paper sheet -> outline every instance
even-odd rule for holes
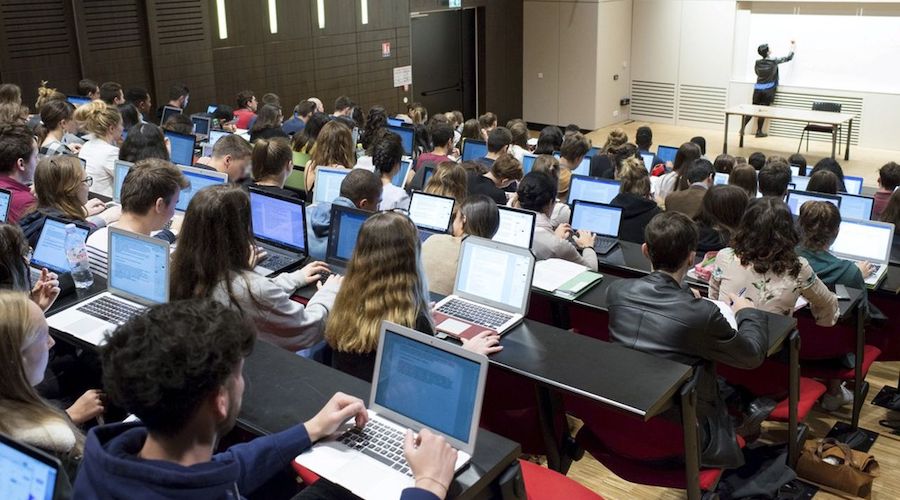
[[[532,285],[534,287],[551,292],[555,291],[567,282],[588,269],[584,266],[560,259],[553,258],[536,262],[534,270]]]
[[[737,331],[738,327],[734,311],[732,309],[728,304],[722,301],[714,300],[704,297],[704,300],[707,300],[715,304],[719,309],[721,313],[725,318],[733,329]]]

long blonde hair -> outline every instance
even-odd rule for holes
[[[457,163],[450,161],[445,161],[440,163],[424,188],[424,192],[437,195],[451,197],[455,199],[458,206],[467,196],[467,178],[465,168]]]
[[[325,339],[331,347],[339,351],[359,354],[373,352],[377,347],[381,320],[387,320],[413,329],[420,314],[428,314],[428,301],[427,284],[421,271],[420,252],[420,242],[415,225],[407,216],[396,212],[380,212],[370,217],[361,228],[355,249],[326,325]]]
[[[96,100],[75,109],[74,118],[84,130],[93,134],[99,138],[105,138],[109,133],[110,128],[122,123],[122,118],[116,107],[111,106],[100,100]]]
[[[75,437],[75,446],[69,453],[80,457],[84,444],[84,436],[71,422],[62,411],[55,408],[42,398],[32,386],[23,363],[22,348],[34,342],[39,327],[32,321],[29,305],[30,299],[26,293],[3,290],[0,294],[0,357],[3,361],[0,365],[0,413],[6,416],[0,420],[0,431],[8,435],[15,433],[13,421],[9,416],[14,415],[18,416],[16,422],[42,423],[59,421],[70,427]]]
[[[60,156],[45,157],[40,161],[35,171],[34,180],[34,188],[37,199],[36,210],[56,209],[62,212],[67,219],[82,220],[88,215],[78,197],[78,192],[85,177],[85,172],[79,159],[72,156],[58,155]]]

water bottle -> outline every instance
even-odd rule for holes
[[[71,274],[76,288],[83,289],[89,288],[93,283],[93,277],[90,270],[88,253],[83,237],[78,233],[78,229],[74,224],[70,223],[65,226],[66,233],[65,242],[65,254],[70,266]]]

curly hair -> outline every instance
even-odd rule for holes
[[[172,436],[180,432],[208,396],[218,390],[238,368],[241,360],[251,352],[255,338],[254,327],[236,312],[212,300],[194,299],[158,305],[131,319],[108,336],[106,345],[102,348],[103,386],[111,400],[139,418],[151,432]]]
[[[743,266],[752,266],[755,273],[764,274],[771,272],[777,275],[787,274],[793,277],[799,275],[800,265],[795,249],[800,240],[789,209],[782,200],[770,196],[751,200],[733,240],[733,250]]]
[[[821,201],[811,201],[803,204],[800,208],[800,214],[798,219],[801,235],[801,245],[807,249],[815,251],[827,250],[837,237],[840,228],[841,216],[838,207],[829,202]]]
[[[364,130],[361,135],[360,139],[363,149],[371,154],[370,148],[374,145],[378,132],[387,126],[387,112],[383,106],[377,105],[369,109]]]
[[[396,166],[400,164],[404,152],[401,137],[393,132],[386,132],[378,137],[377,141],[372,146],[372,159],[375,170],[381,175],[390,175]]]

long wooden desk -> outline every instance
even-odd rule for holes
[[[847,113],[840,113],[821,111],[806,110],[747,104],[742,104],[725,109],[725,115],[723,153],[727,153],[729,119],[732,114],[742,117],[758,117],[778,120],[793,121],[827,125],[833,125],[831,158],[835,158],[837,139],[837,128],[844,123],[848,123],[846,134],[846,143],[844,159],[849,161],[849,154],[854,115]],[[740,131],[740,147],[743,147],[744,133],[743,126]]]

